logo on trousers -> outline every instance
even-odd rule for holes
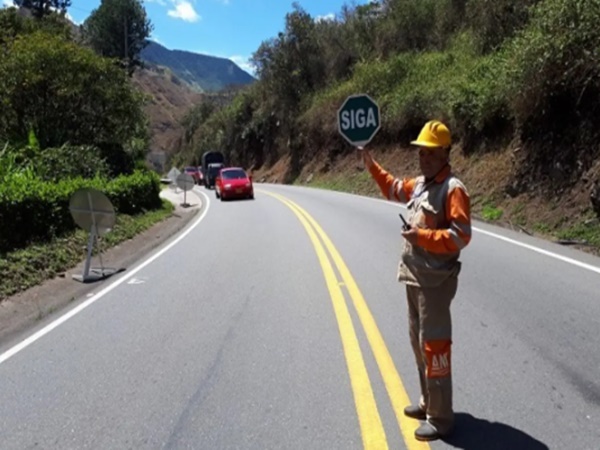
[[[437,377],[444,377],[450,375],[450,362],[449,351],[444,353],[431,355],[431,361],[427,371],[430,378]]]

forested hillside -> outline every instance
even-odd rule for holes
[[[192,110],[180,156],[192,158],[208,149],[218,148],[229,154],[230,160],[252,168],[270,180],[301,183],[312,173],[311,181],[348,190],[374,193],[373,186],[356,167],[356,158],[351,147],[337,134],[336,111],[349,94],[368,93],[378,102],[382,112],[382,128],[370,146],[394,171],[415,171],[414,158],[407,146],[428,118],[441,119],[450,126],[455,142],[452,154],[455,168],[470,185],[475,211],[485,219],[505,221],[528,232],[545,233],[598,245],[600,240],[598,229],[600,167],[599,126],[600,60],[600,2],[596,0],[383,0],[354,8],[346,6],[334,20],[315,20],[297,3],[285,19],[285,30],[262,44],[253,55],[259,81],[239,94],[229,107],[217,108],[205,103]]]

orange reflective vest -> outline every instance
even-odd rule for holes
[[[470,200],[466,189],[462,182],[452,174],[450,165],[446,166],[433,180],[427,182],[423,176],[401,179],[394,177],[375,162],[370,171],[385,197],[389,200],[405,203],[408,209],[408,223],[419,231],[415,247],[406,241],[398,270],[398,279],[408,284],[425,287],[437,286],[450,276],[457,276],[460,270],[459,254],[462,249],[467,246],[471,239],[471,225]]]

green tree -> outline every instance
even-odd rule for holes
[[[183,144],[193,146],[194,136],[199,127],[205,122],[216,109],[215,103],[209,99],[203,99],[201,103],[191,108],[181,120],[181,124],[184,129]]]
[[[71,27],[67,19],[58,13],[52,12],[39,19],[34,19],[22,16],[18,12],[17,8],[5,8],[0,10],[0,53],[5,50],[8,43],[12,41],[19,35],[30,34],[42,30],[48,33],[61,36],[67,39],[71,39]]]
[[[316,38],[315,23],[311,16],[302,9],[298,4],[294,3],[294,10],[286,15],[286,22],[285,31],[280,33],[277,38],[263,42],[257,51],[253,54],[252,61],[262,82],[272,99],[271,105],[278,113],[285,123],[289,124],[291,119],[299,110],[302,97],[324,86],[325,78],[325,66],[321,52],[321,48]]]
[[[585,154],[579,162],[574,156],[576,152],[562,152],[555,154],[543,151],[535,156],[548,160],[560,157],[571,157],[570,161],[560,161],[565,171],[575,174],[590,161],[589,155],[594,154],[585,147],[597,148],[598,119],[600,111],[600,29],[597,25],[600,18],[600,3],[596,0],[546,0],[539,3],[532,9],[529,25],[507,44],[504,54],[508,78],[505,89],[510,93],[512,107],[524,140],[536,140],[540,142],[564,143],[576,147],[578,152],[585,148]]]
[[[25,143],[31,129],[35,133],[42,149],[49,147],[57,147],[68,142],[75,145],[97,145],[104,143],[127,145],[136,138],[143,135],[146,128],[145,119],[142,109],[142,97],[131,84],[126,74],[109,60],[96,56],[92,50],[84,48],[62,38],[38,31],[32,34],[20,36],[8,45],[6,56],[0,59],[0,141],[7,140],[16,144]]]
[[[71,0],[14,0],[14,2],[17,6],[30,9],[34,17],[39,19],[50,14],[54,11],[58,11],[64,14],[71,5]]]
[[[465,13],[467,22],[474,32],[478,40],[480,51],[487,52],[497,50],[505,40],[512,37],[527,24],[532,6],[537,4],[541,0],[468,0]]]
[[[140,53],[148,44],[147,40],[153,30],[153,26],[148,18],[141,0],[102,0],[101,5],[93,11],[83,25],[85,38],[91,47],[102,56],[120,59],[131,75],[136,66],[141,66]]]
[[[316,22],[314,30],[316,42],[318,42],[319,50],[318,55],[321,61],[325,75],[323,85],[334,83],[340,80],[347,79],[351,74],[351,70],[354,65],[360,58],[360,51],[344,22],[337,20],[322,20]]]

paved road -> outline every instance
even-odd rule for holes
[[[57,316],[39,325],[29,341],[3,343],[0,347],[0,448],[5,449],[124,449],[359,449],[363,448],[418,449],[600,449],[600,262],[598,258],[478,223],[472,243],[463,254],[463,272],[453,309],[456,433],[449,441],[422,445],[410,438],[417,423],[397,414],[419,391],[409,344],[403,287],[395,279],[400,246],[398,205],[351,195],[285,186],[258,185],[255,201],[217,202],[211,190],[203,213],[191,227],[144,262],[104,285],[102,292],[74,304],[69,316]]]

